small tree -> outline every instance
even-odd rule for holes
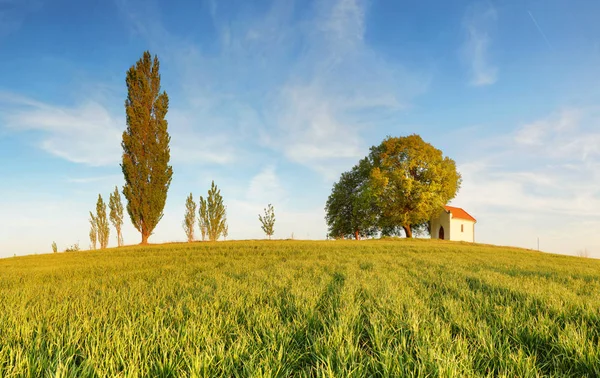
[[[223,236],[225,241],[227,240],[228,234],[228,226],[226,223],[223,231]]]
[[[97,247],[98,234],[97,227],[97,220],[95,216],[94,216],[92,212],[90,212],[90,230],[89,234],[90,242],[90,249],[95,250]]]
[[[196,221],[196,210],[197,206],[193,199],[192,193],[186,198],[186,209],[183,223],[183,227],[185,231],[187,238],[188,242],[192,242],[194,239],[194,229]]]
[[[200,227],[204,239],[205,233],[208,237],[209,241],[217,241],[222,234],[226,226],[226,209],[223,203],[223,199],[218,188],[213,181],[209,190],[207,200],[200,196],[200,209],[199,211]]]
[[[52,249],[53,253],[57,253],[58,251],[57,245],[55,241],[53,241],[52,245]]]
[[[274,211],[272,204],[268,204],[268,207],[264,209],[264,217],[259,214],[259,220],[261,223],[261,227],[262,229],[268,237],[269,241],[274,233],[275,216]]]
[[[115,185],[115,191],[110,194],[109,203],[110,215],[110,220],[115,228],[117,235],[117,244],[119,247],[123,245],[122,229],[123,221],[123,215],[124,209],[122,203],[120,194],[117,187]]]
[[[99,194],[97,203],[96,208],[96,216],[90,212],[90,221],[91,225],[90,236],[90,240],[92,243],[93,250],[96,248],[96,241],[100,244],[100,248],[103,249],[107,247],[109,239],[110,231],[106,210],[106,205],[103,200],[101,195]]]

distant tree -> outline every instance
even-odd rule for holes
[[[97,247],[98,234],[97,225],[97,220],[93,213],[91,211],[90,213],[90,220],[89,218],[90,226],[89,236],[90,240],[90,249],[95,250]]]
[[[52,245],[52,249],[53,253],[57,253],[58,251],[57,245],[55,241],[53,241]]]
[[[128,96],[125,102],[127,127],[123,135],[122,145],[123,151],[121,167],[124,175],[125,183],[123,193],[127,201],[127,209],[134,227],[141,233],[142,239],[141,244],[147,244],[150,236],[162,217],[169,187],[171,182],[173,170],[169,164],[170,156],[168,125],[165,117],[167,113],[169,102],[167,94],[161,91],[159,68],[159,62],[157,57],[152,58],[149,52],[144,52],[142,58],[128,70],[126,80]]]
[[[66,252],[76,252],[80,251],[79,243],[76,243],[71,246],[66,248],[65,251]]]
[[[227,240],[228,234],[228,225],[226,222],[223,232],[223,236],[225,241]]]
[[[219,239],[226,227],[226,209],[223,203],[223,199],[217,187],[212,180],[211,188],[208,192],[207,200],[200,196],[200,209],[199,211],[200,227],[203,234],[203,241],[205,232],[208,237],[209,241],[215,241]]]
[[[262,229],[268,237],[269,241],[274,233],[275,216],[274,211],[272,204],[268,204],[268,207],[264,209],[264,216],[259,214],[259,220],[261,223],[261,227]]]
[[[376,200],[370,182],[371,165],[368,159],[364,158],[351,171],[342,173],[339,181],[334,184],[332,191],[326,203],[326,224],[327,222],[330,237],[338,239],[343,238],[355,238],[357,241],[361,237],[373,236],[377,231],[377,226],[379,211],[377,207]]]
[[[186,209],[183,223],[183,227],[185,231],[187,238],[188,242],[192,242],[194,239],[194,229],[196,221],[196,210],[197,206],[193,199],[192,193],[186,198]]]
[[[106,210],[106,205],[103,200],[101,195],[99,194],[96,206],[96,216],[90,212],[90,222],[91,226],[90,235],[90,240],[92,244],[92,248],[96,250],[96,240],[100,245],[100,249],[103,249],[107,247],[109,239],[110,231]]]
[[[590,254],[586,247],[582,250],[580,250],[577,252],[577,256],[579,257],[588,258],[590,257]]]
[[[117,244],[119,247],[123,245],[122,228],[124,218],[123,213],[124,209],[121,201],[121,197],[117,187],[115,185],[115,191],[110,194],[109,203],[110,215],[110,220],[115,228],[117,235]]]
[[[461,175],[457,172],[455,163],[452,159],[443,156],[442,151],[425,142],[417,135],[396,138],[388,137],[379,146],[371,148],[369,159],[373,167],[370,180],[380,213],[379,227],[402,227],[407,237],[412,238],[414,226],[426,223],[433,217],[439,214],[445,204],[455,196],[461,184]]]

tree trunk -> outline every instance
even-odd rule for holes
[[[150,235],[150,234],[147,230],[145,226],[142,226],[142,233],[141,231],[142,236],[142,240],[141,244],[143,245],[147,245],[148,243],[148,239]]]
[[[355,240],[360,240],[359,230],[355,230],[354,236],[355,234]]]
[[[404,229],[406,236],[406,238],[412,238],[412,231],[410,225],[408,226],[402,226],[403,230]]]

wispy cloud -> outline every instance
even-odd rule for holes
[[[155,14],[148,17],[136,16],[135,0],[120,0],[137,33],[146,35],[154,41],[163,41],[157,49],[166,53],[177,67],[186,103],[177,104],[178,110],[198,116],[198,134],[204,129],[208,135],[226,129],[230,137],[226,139],[238,151],[243,153],[254,148],[269,148],[291,161],[314,169],[328,177],[338,174],[340,169],[365,153],[364,133],[377,127],[376,118],[402,111],[418,95],[427,89],[430,77],[426,74],[410,72],[400,65],[388,61],[365,42],[367,2],[362,0],[319,0],[310,4],[302,15],[295,13],[296,7],[293,1],[273,1],[264,13],[222,12],[214,1],[210,7],[217,38],[211,53],[198,45],[172,36],[160,23],[160,17]],[[153,25],[138,25],[143,19],[151,19]]]
[[[494,84],[498,78],[498,68],[491,61],[489,49],[492,43],[491,35],[495,27],[498,18],[496,8],[489,2],[478,2],[469,6],[463,20],[463,27],[466,33],[463,49],[464,57],[470,68],[470,84],[474,86],[482,86]]]
[[[112,164],[120,159],[120,138],[124,122],[116,117],[104,106],[92,100],[71,107],[57,106],[37,101],[26,97],[4,93],[0,95],[0,107],[3,111],[1,117],[6,128],[15,132],[40,131],[40,136],[36,137],[38,146],[49,153],[76,163],[82,163],[97,166]]]
[[[490,148],[489,144],[475,156],[476,162],[464,162],[458,166],[463,176],[463,187],[454,203],[469,208],[478,218],[478,240],[502,245],[507,240],[516,245],[534,248],[538,235],[543,242],[541,249],[570,254],[587,247],[595,257],[600,257],[600,238],[595,230],[600,228],[600,146],[600,112],[594,108],[570,108],[560,110],[543,118],[522,124],[512,132],[493,137],[504,141]],[[476,146],[481,142],[473,140],[469,145]]]

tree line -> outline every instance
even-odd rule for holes
[[[342,173],[340,179],[334,184],[325,206],[328,237],[336,238],[354,238],[358,240],[362,237],[404,235],[409,238],[416,234],[429,232],[429,221],[440,213],[445,205],[456,196],[461,184],[461,177],[453,160],[443,155],[442,151],[427,143],[418,134],[404,137],[387,137],[380,145],[371,147],[369,155],[362,159],[349,171]]]
[[[170,162],[170,138],[166,116],[169,104],[168,94],[161,90],[160,64],[158,58],[146,51],[140,60],[128,70],[126,75],[127,97],[125,102],[126,118],[126,129],[123,134],[121,146],[123,150],[121,167],[125,182],[122,192],[127,202],[126,209],[132,223],[141,235],[141,244],[147,244],[150,236],[162,217],[173,172]],[[200,196],[199,205],[195,203],[192,193],[186,199],[183,227],[188,241],[195,241],[196,220],[201,234],[201,240],[215,241],[222,237],[226,239],[229,233],[226,210],[221,193],[213,181],[206,197]],[[90,211],[90,249],[107,248],[110,232],[105,202],[99,193],[95,214]],[[117,233],[117,246],[123,246],[122,230],[124,209],[118,188],[109,196],[109,218]],[[270,239],[274,232],[275,219],[273,207],[270,203],[263,216],[259,215],[259,220],[266,235]],[[56,242],[51,246],[56,253]]]
[[[442,207],[455,196],[460,187],[461,179],[454,161],[417,135],[404,137],[388,137],[380,145],[371,147],[369,155],[362,159],[348,172],[344,172],[334,185],[325,207],[329,238],[358,238],[378,235],[398,235],[403,233],[408,237],[420,232],[427,232],[429,220],[441,211]],[[90,212],[90,249],[107,248],[110,234],[109,219],[115,229],[118,247],[123,245],[122,228],[126,209],[132,224],[141,235],[141,244],[145,244],[162,218],[173,171],[170,161],[170,138],[166,116],[169,105],[169,96],[162,90],[159,59],[147,52],[126,72],[127,97],[125,101],[126,128],[122,135],[122,160],[120,165],[125,181],[122,192],[127,204],[124,208],[117,186],[109,197],[108,209],[100,193],[98,197],[95,213]],[[197,206],[191,193],[187,198],[183,226],[188,241],[195,240],[196,222],[203,240],[214,241],[228,236],[227,212],[220,191],[213,181],[205,199],[201,195]],[[269,239],[274,233],[275,216],[273,207],[270,203],[259,216],[261,227]],[[78,243],[68,250],[79,250]],[[57,252],[57,245],[52,243],[53,252]]]

